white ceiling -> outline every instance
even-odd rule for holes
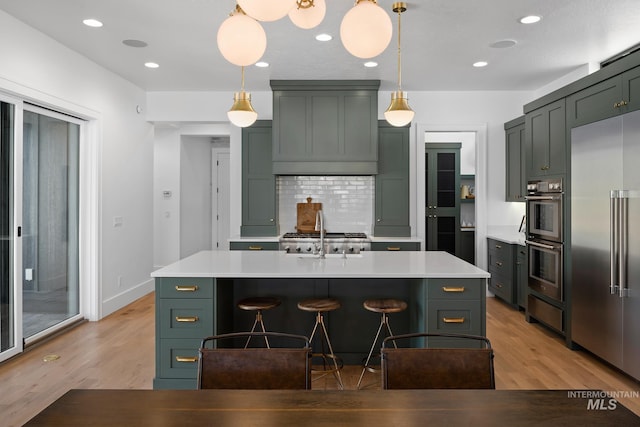
[[[402,71],[403,89],[408,91],[463,90],[535,90],[587,63],[598,63],[640,42],[640,0],[415,0],[407,2],[408,10],[402,16]],[[240,90],[240,69],[223,59],[216,46],[217,28],[235,6],[235,0],[0,0],[0,9],[148,91]],[[267,49],[263,59],[272,65],[268,68],[247,67],[245,88],[249,91],[269,90],[269,79],[381,79],[381,90],[395,90],[397,71],[396,43],[397,15],[391,10],[392,0],[378,0],[378,4],[390,13],[394,27],[394,36],[389,47],[375,59],[381,65],[374,69],[363,68],[363,61],[348,54],[340,42],[339,28],[342,17],[354,4],[354,0],[327,0],[327,15],[323,23],[314,30],[298,30],[287,17],[277,22],[263,23],[267,36]],[[540,14],[543,18],[539,24],[521,25],[517,19],[530,14]],[[518,43],[514,47],[503,49],[489,48],[490,43],[510,38]],[[98,18],[105,25],[97,30],[84,26],[82,20],[88,17]],[[124,39],[136,39],[149,43],[146,48],[133,48],[121,44]],[[335,36],[331,42],[322,44],[313,39],[318,32],[326,32]],[[478,70],[470,64],[480,60],[488,60],[489,66]],[[160,68],[152,70],[142,66],[147,61],[159,62]]]

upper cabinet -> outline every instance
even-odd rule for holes
[[[567,98],[567,116],[569,128],[575,127],[640,109],[640,66],[600,82],[575,93]]]
[[[409,127],[393,127],[385,121],[379,121],[379,136],[378,150],[379,154],[379,169],[375,179],[375,215],[374,236],[411,236],[411,229],[409,223]]]
[[[270,81],[273,92],[273,174],[306,175],[312,174],[331,175],[357,175],[376,174],[378,170],[378,122],[377,117],[379,80],[353,81],[334,81]]]
[[[271,158],[272,142],[272,134],[271,121],[265,120],[258,120],[250,127],[242,129],[242,215],[241,236],[274,236],[278,235],[277,218],[276,189],[276,180],[272,170]]]
[[[528,178],[543,177],[549,175],[565,174],[566,170],[566,133],[565,99],[561,99],[525,114],[525,139],[527,151],[527,170]]]
[[[523,202],[526,191],[527,180],[526,171],[526,151],[527,153],[525,138],[525,117],[522,116],[509,122],[505,123],[506,163],[506,183],[505,200],[509,202]]]

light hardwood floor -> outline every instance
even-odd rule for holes
[[[71,388],[118,388],[151,389],[154,372],[154,295],[150,294],[99,322],[87,322],[0,365],[0,426],[20,426]],[[640,391],[640,384],[597,360],[585,352],[568,350],[560,337],[538,324],[526,324],[523,314],[492,298],[487,299],[487,333],[495,350],[496,389],[597,389],[611,391]],[[360,373],[359,366],[346,366],[343,372],[345,388],[354,390]],[[327,377],[313,382],[313,389],[336,388],[333,378]],[[367,373],[363,383],[365,388],[379,388],[380,382],[375,374]],[[640,398],[619,400],[640,416]],[[45,362],[44,358],[51,354],[61,356],[58,360]]]

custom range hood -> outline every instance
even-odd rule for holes
[[[378,92],[380,80],[271,80],[273,95],[273,173],[277,175],[372,175],[378,173]]]

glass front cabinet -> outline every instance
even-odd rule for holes
[[[425,151],[425,177],[426,203],[425,210],[426,250],[433,250],[446,251],[458,257],[460,250],[460,154],[461,143],[427,143]]]

